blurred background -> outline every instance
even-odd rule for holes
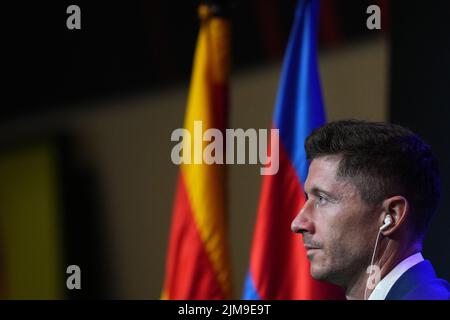
[[[169,140],[173,130],[182,127],[198,26],[197,11],[198,1],[62,1],[22,2],[4,6],[3,34],[2,95],[0,129],[0,297],[6,299],[159,299],[163,282],[168,234],[178,168],[171,161],[170,152],[174,144]],[[405,125],[417,132],[432,146],[440,162],[443,184],[443,198],[425,243],[424,256],[432,261],[439,276],[450,280],[450,151],[447,132],[450,119],[450,33],[449,6],[448,1],[322,0],[320,11],[319,63],[328,120],[350,118],[393,122]],[[234,0],[232,4],[232,68],[229,128],[270,128],[283,54],[291,26],[296,0]],[[229,165],[229,207],[231,252],[235,298],[240,297],[247,267],[260,189],[259,165]],[[81,267],[82,290],[66,290],[66,267],[73,264]],[[367,7],[373,3],[381,7],[381,30],[366,29]],[[81,30],[68,30],[66,8],[75,3],[81,8]]]

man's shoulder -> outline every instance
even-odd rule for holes
[[[437,278],[433,280],[423,284],[421,284],[416,287],[402,298],[404,300],[450,300],[450,286],[448,282],[442,279]]]
[[[429,260],[424,260],[409,269],[396,281],[386,297],[386,300],[450,300],[450,286],[448,282],[442,279],[437,278],[434,270]]]

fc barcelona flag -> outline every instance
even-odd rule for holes
[[[249,269],[244,290],[244,299],[343,299],[342,291],[336,287],[315,280],[310,276],[309,265],[304,248],[301,244],[300,237],[290,231],[291,222],[299,212],[305,200],[303,186],[307,175],[308,165],[304,148],[304,140],[314,129],[325,123],[325,116],[318,71],[316,46],[318,11],[319,2],[315,0],[300,0],[296,8],[295,17],[283,63],[282,71],[272,124],[275,129],[279,129],[280,138],[279,145],[279,170],[276,175],[264,176],[253,239]]]

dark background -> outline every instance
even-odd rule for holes
[[[189,79],[198,26],[196,11],[199,1],[79,1],[21,1],[3,5],[2,32],[4,44],[3,76],[5,80],[6,89],[3,96],[8,103],[2,104],[0,111],[2,119],[24,115],[34,115],[72,105],[81,101],[113,96],[120,94],[160,89]],[[275,1],[241,0],[224,1],[230,6],[229,15],[233,22],[232,48],[233,52],[233,70],[252,67],[281,59],[290,28],[296,1],[292,0]],[[365,10],[371,3],[382,6],[383,32],[389,32],[389,1],[349,0],[324,0],[321,7],[320,48],[338,47],[353,41],[369,38],[375,34],[367,29]],[[76,3],[81,9],[81,30],[67,30],[66,25],[66,7]]]
[[[426,5],[419,1],[408,2],[407,7],[399,1],[395,1],[392,9],[394,21],[392,25],[391,48],[391,78],[390,117],[391,121],[408,127],[421,135],[432,147],[439,161],[442,181],[442,198],[438,212],[432,224],[425,242],[424,255],[434,263],[437,273],[450,280],[450,252],[449,248],[450,220],[450,148],[448,132],[450,121],[450,22],[446,15],[450,8],[449,3],[445,1],[433,1]]]

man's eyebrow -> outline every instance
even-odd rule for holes
[[[315,186],[310,190],[310,194],[312,194],[316,196],[322,194],[323,194],[328,197],[332,199],[337,199],[337,196],[332,193],[322,189],[319,187]],[[305,195],[307,198],[307,194],[305,191]]]

